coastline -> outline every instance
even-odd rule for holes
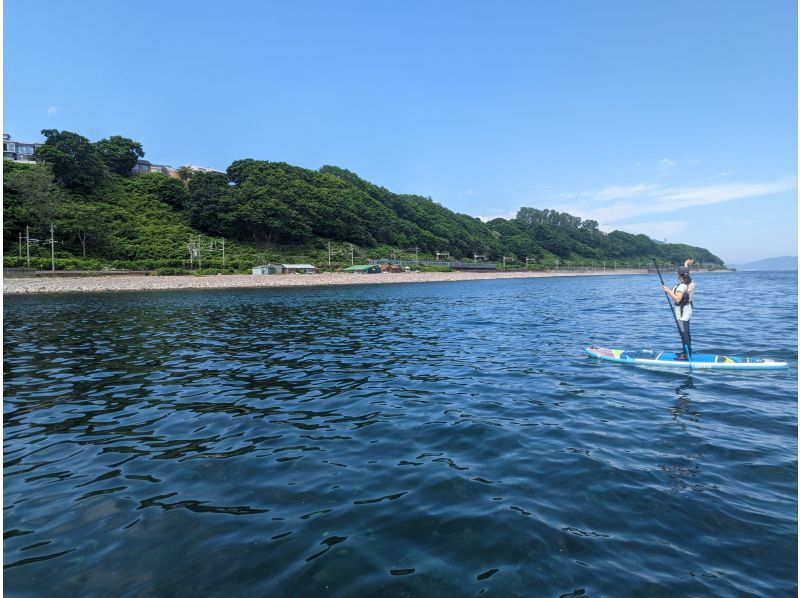
[[[30,278],[3,278],[3,296],[49,293],[82,293],[197,289],[201,290],[222,289],[308,287],[373,284],[390,284],[531,278],[539,278],[565,276],[603,276],[637,274],[647,274],[642,270],[619,269],[615,271],[543,272],[435,272],[380,274],[325,273],[317,274],[266,275],[262,276],[247,275],[171,276],[130,276],[56,277],[44,279]]]

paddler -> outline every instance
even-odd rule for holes
[[[669,296],[672,302],[682,341],[684,347],[684,351],[679,353],[675,358],[679,360],[685,360],[691,357],[691,345],[690,322],[692,314],[692,302],[695,289],[695,285],[690,275],[689,266],[694,263],[694,259],[687,259],[683,265],[677,268],[678,283],[671,289],[665,286],[660,287]]]

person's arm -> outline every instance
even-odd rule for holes
[[[669,288],[665,286],[662,286],[662,290],[669,295],[673,302],[677,304],[682,300],[685,291],[674,292]]]
[[[690,258],[686,260],[685,261],[684,266],[688,268],[690,264],[694,264],[694,260]]]

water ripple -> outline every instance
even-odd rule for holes
[[[583,346],[674,347],[676,334],[650,277],[572,278],[321,289],[252,290],[9,298],[4,305],[4,536],[6,589],[15,594],[306,595],[459,595],[489,591],[499,595],[627,595],[772,595],[797,593],[797,311],[795,274],[698,275],[698,308],[693,332],[700,347],[723,352],[738,348],[790,361],[790,373],[664,372],[599,363],[582,355]],[[746,331],[729,317],[738,311],[736,288],[753,283],[775,300],[754,305]]]

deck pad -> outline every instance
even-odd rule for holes
[[[778,370],[788,368],[788,363],[767,359],[750,357],[738,354],[731,354],[721,355],[713,354],[693,353],[691,359],[683,360],[677,359],[678,355],[674,352],[666,351],[658,351],[646,349],[630,350],[590,347],[586,349],[588,354],[603,360],[632,365],[642,365],[698,369]]]

